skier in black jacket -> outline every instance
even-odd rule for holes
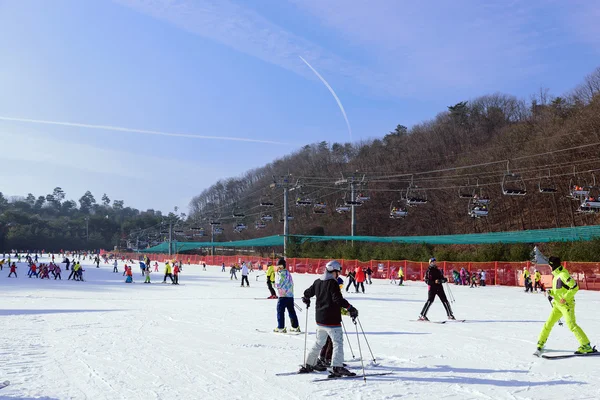
[[[435,258],[431,258],[429,261],[429,266],[425,274],[424,282],[428,284],[428,298],[421,312],[419,320],[429,321],[426,315],[431,305],[435,299],[436,294],[439,297],[447,313],[448,319],[455,320],[449,303],[443,288],[443,283],[449,281],[443,275],[442,271],[438,269]]]
[[[347,376],[355,376],[356,374],[344,368],[343,363],[344,358],[343,351],[343,331],[341,325],[341,308],[346,308],[354,321],[358,316],[358,310],[351,305],[342,296],[337,279],[341,271],[341,266],[339,262],[333,260],[327,263],[325,273],[310,286],[304,293],[302,300],[309,309],[311,303],[310,298],[316,295],[316,321],[317,325],[316,336],[316,341],[306,358],[304,366],[300,369],[299,373],[306,373],[315,370],[325,371],[325,368],[317,364],[319,354],[329,336],[333,342],[332,367],[329,375],[334,377]]]

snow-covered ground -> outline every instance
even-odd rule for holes
[[[0,272],[0,312],[4,339],[0,343],[0,381],[11,380],[11,385],[0,392],[0,399],[278,399],[540,399],[600,399],[600,357],[548,360],[532,357],[538,334],[550,310],[547,298],[538,294],[525,294],[520,288],[490,287],[473,289],[453,286],[455,315],[468,322],[439,324],[415,322],[425,299],[426,287],[421,283],[408,282],[405,287],[393,286],[387,281],[377,281],[366,287],[366,294],[349,293],[346,297],[359,311],[361,321],[378,366],[372,366],[370,354],[361,333],[361,347],[368,371],[394,371],[392,375],[369,378],[366,383],[359,380],[312,382],[318,375],[275,376],[279,372],[295,371],[302,362],[305,337],[260,332],[256,329],[271,331],[276,325],[276,300],[262,300],[269,295],[261,271],[250,274],[251,288],[240,288],[240,281],[230,280],[229,273],[214,267],[184,266],[180,286],[160,284],[162,274],[152,273],[153,285],[142,284],[138,267],[134,268],[135,285],[125,284],[123,275],[112,273],[112,266],[102,264],[100,269],[85,264],[85,282],[66,281],[67,271],[63,271],[63,281],[28,279],[24,262],[19,268],[19,278],[7,278],[7,268]],[[600,333],[600,293],[580,291],[577,297],[577,320],[595,344]],[[546,347],[555,350],[572,351],[579,346],[568,328],[556,325]],[[294,274],[295,286],[299,306],[302,292],[317,276]],[[353,352],[358,359],[357,333],[351,320],[345,319]],[[437,299],[429,314],[432,320],[446,319],[442,306]],[[314,341],[314,309],[309,309],[308,346]],[[354,360],[346,340],[344,357],[353,368],[361,365]],[[298,314],[302,328],[305,322],[306,310]]]

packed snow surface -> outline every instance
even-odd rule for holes
[[[143,284],[138,265],[133,268],[135,284],[124,284],[123,263],[119,263],[120,273],[112,273],[112,265],[102,263],[100,269],[85,262],[84,282],[65,281],[70,271],[63,270],[63,281],[28,279],[26,264],[20,263],[17,278],[8,278],[8,268],[0,272],[0,305],[4,339],[0,345],[0,381],[10,380],[11,384],[0,392],[0,399],[263,399],[508,399],[600,399],[600,357],[547,360],[533,357],[538,334],[551,309],[545,295],[524,293],[521,288],[507,287],[474,288],[450,286],[457,302],[453,304],[455,316],[467,322],[429,323],[415,321],[426,298],[426,285],[409,281],[403,288],[380,279],[366,286],[366,294],[343,293],[360,312],[359,318],[375,358],[375,365],[361,331],[361,349],[367,372],[390,371],[394,374],[363,379],[314,382],[318,374],[279,376],[275,373],[295,371],[303,361],[304,335],[275,335],[277,300],[266,300],[268,292],[262,270],[250,274],[250,288],[244,288],[219,267],[184,266],[179,285],[162,284],[163,265],[152,276],[153,284]],[[581,291],[577,295],[577,321],[595,345],[600,331],[600,293]],[[579,346],[569,329],[556,325],[546,346],[553,351],[572,352]],[[361,373],[355,324],[343,317],[350,338],[344,337],[345,359],[354,372]],[[294,274],[296,303],[305,309],[299,297],[317,276]],[[438,298],[428,314],[433,322],[447,319]],[[308,347],[312,345],[315,335],[314,309],[308,309]],[[307,310],[297,313],[303,332]]]

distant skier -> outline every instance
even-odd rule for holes
[[[226,269],[224,261],[222,264],[222,268],[221,272],[226,272]]]
[[[487,275],[486,271],[482,270],[480,272],[480,287],[486,286],[486,275]]]
[[[335,377],[346,376],[355,376],[356,374],[343,367],[343,331],[341,325],[341,308],[346,308],[354,321],[358,316],[358,310],[351,305],[342,296],[337,280],[341,271],[341,266],[338,261],[332,260],[326,264],[326,270],[324,274],[305,290],[302,300],[309,309],[311,303],[310,298],[316,295],[316,303],[315,310],[317,327],[316,334],[316,341],[305,359],[305,365],[301,367],[299,373],[307,373],[315,370],[324,371],[324,367],[316,364],[322,348],[326,343],[327,337],[331,337],[333,343],[332,368],[330,375]]]
[[[178,278],[181,271],[181,269],[179,265],[175,263],[175,267],[173,269],[173,280],[172,284],[179,285],[179,280]]]
[[[537,293],[537,291],[539,287],[541,292],[541,273],[536,269],[535,268],[534,275],[534,289]]]
[[[204,262],[202,263],[203,269],[203,271],[206,271],[206,263]]]
[[[404,276],[403,268],[401,267],[399,267],[398,274],[399,286],[403,286]]]
[[[366,281],[368,284],[372,284],[372,272],[373,272],[371,268],[369,267],[368,267],[365,272],[366,274]]]
[[[273,287],[273,283],[275,282],[275,272],[274,267],[271,263],[267,268],[266,275],[266,280],[267,286],[270,292],[270,297],[269,295],[268,299],[276,299],[277,297],[276,293]]]
[[[242,277],[241,284],[242,288],[244,286],[244,282],[246,282],[248,287],[250,286],[249,283],[248,277],[249,271],[246,263],[244,262],[243,261],[241,271]]]
[[[278,326],[274,330],[274,332],[281,333],[287,332],[285,325],[285,310],[287,309],[291,324],[290,332],[300,332],[300,328],[298,323],[298,319],[295,310],[294,299],[294,295],[293,291],[294,287],[293,280],[291,274],[287,269],[285,259],[280,258],[277,264],[278,266],[278,270],[276,280],[276,285],[279,297],[277,304],[277,318]]]
[[[154,272],[159,272],[159,267],[158,262],[155,261],[154,268]]]
[[[444,291],[443,284],[448,281],[443,275],[441,271],[438,269],[435,258],[430,258],[429,262],[429,266],[425,274],[425,282],[428,286],[428,298],[420,314],[419,320],[428,321],[427,314],[432,303],[434,302],[436,295],[439,297],[447,313],[448,319],[455,320],[451,308]]]
[[[237,269],[235,265],[232,265],[230,271],[230,280],[233,280],[234,276],[236,280],[238,279],[236,273]]]
[[[359,293],[359,289],[362,288],[362,292],[364,295],[365,291],[364,284],[365,278],[365,274],[364,270],[360,267],[356,267],[355,274],[355,278],[356,282],[355,283],[356,293]]]
[[[575,315],[575,303],[574,298],[579,289],[577,282],[572,278],[567,270],[561,266],[561,260],[557,257],[550,257],[548,262],[552,270],[553,279],[552,288],[549,292],[548,299],[552,302],[553,306],[552,310],[539,336],[537,346],[536,354],[539,355],[542,351],[544,346],[553,327],[560,318],[564,317],[568,328],[575,336],[579,342],[580,346],[575,353],[578,354],[584,354],[596,352],[596,349],[591,347],[589,339],[582,329],[577,325]]]
[[[8,277],[12,277],[11,276],[13,273],[16,279],[17,277],[17,273],[16,271],[17,267],[15,263],[13,262],[10,266],[10,271]]]
[[[61,270],[59,265],[57,263],[54,268],[54,279],[55,281],[58,277],[59,280],[62,280],[61,275]]]
[[[533,286],[531,282],[531,275],[527,267],[525,267],[523,268],[523,272],[522,274],[525,288],[525,292],[529,292],[530,290],[533,294]]]
[[[354,286],[356,291],[357,291],[356,282],[355,275],[356,277],[356,272],[352,271],[348,272],[347,273],[348,281],[346,285],[346,292],[348,292],[352,284],[353,287]]]
[[[113,273],[118,273],[118,261],[115,257],[115,259],[113,263]]]
[[[126,278],[125,283],[133,283],[133,275],[131,267],[126,270]]]
[[[151,283],[150,278],[150,274],[151,272],[149,266],[147,269],[146,267],[145,274],[145,279],[144,283],[148,283],[147,284]]]
[[[169,277],[171,281],[171,283],[174,283],[174,280],[172,274],[172,269],[170,263],[167,261],[165,264],[165,273],[163,281],[163,283],[167,283],[166,282],[167,277]]]

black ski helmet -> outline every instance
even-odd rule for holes
[[[561,266],[561,260],[560,258],[555,256],[550,256],[549,259],[548,263],[552,269],[553,271]]]

